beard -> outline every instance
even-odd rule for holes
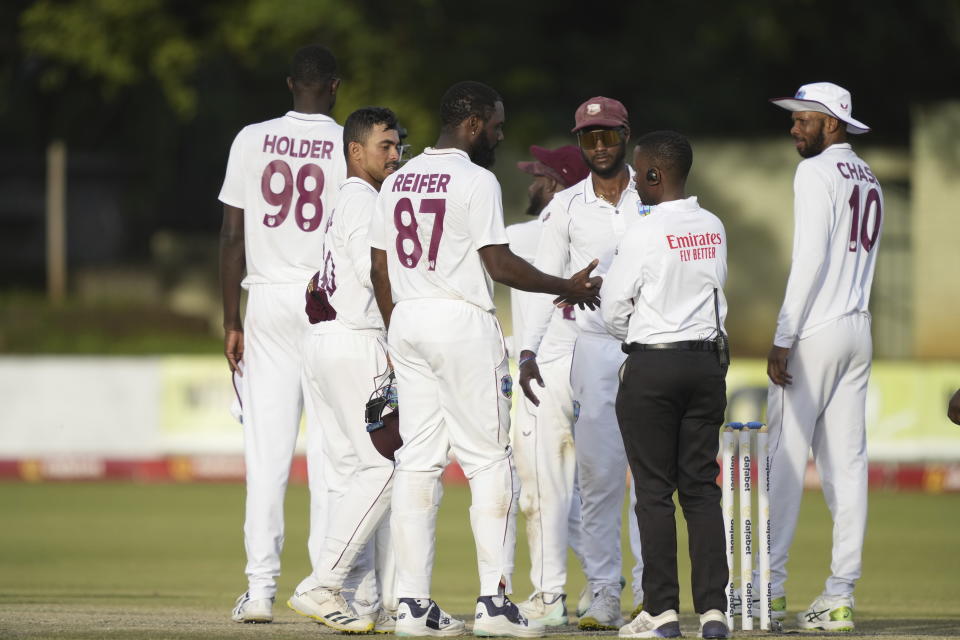
[[[495,162],[495,150],[497,143],[491,143],[490,139],[485,130],[481,130],[473,149],[470,154],[471,161],[481,167],[486,168],[492,167]]]
[[[804,144],[802,147],[798,147],[798,153],[804,158],[810,158],[818,155],[825,149],[825,137],[822,127],[818,133],[808,140],[803,140]]]
[[[617,146],[617,151],[612,156],[612,161],[608,167],[598,167],[590,157],[586,153],[582,153],[583,159],[591,171],[593,173],[602,178],[612,178],[622,171],[626,152],[626,144],[622,144]]]
[[[526,211],[526,215],[531,216],[538,216],[545,207],[547,203],[542,189],[538,189],[535,193],[530,196],[528,205]]]

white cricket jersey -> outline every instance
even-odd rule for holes
[[[303,284],[309,281],[320,266],[322,258],[323,216],[334,209],[338,193],[337,186],[346,178],[346,167],[342,147],[342,127],[327,115],[290,112],[282,117],[247,126],[238,133],[231,147],[225,178],[219,197],[220,202],[244,210],[246,276],[242,282],[245,288],[253,284]]]
[[[792,264],[784,301],[779,314],[774,345],[791,348],[796,340],[807,337],[837,318],[854,313],[868,314],[869,299],[882,229],[883,213],[883,197],[880,185],[867,164],[855,154],[848,143],[833,144],[818,155],[799,162],[794,181],[794,238]]]
[[[616,207],[595,195],[591,174],[579,183],[555,195],[540,216],[543,228],[534,265],[543,272],[560,277],[580,271],[596,258],[599,262],[592,275],[604,275],[609,268],[619,241],[628,228],[635,224],[647,210],[642,204],[633,184],[634,170],[628,165],[630,179]],[[537,353],[553,312],[553,296],[539,295],[530,303],[522,347]],[[607,336],[599,311],[586,308],[576,312],[576,322],[581,332]]]
[[[567,307],[563,309],[555,309],[537,355],[538,362],[543,364],[568,355],[572,350],[578,334],[574,307]],[[535,258],[542,226],[540,220],[532,220],[528,222],[511,225],[506,229],[511,251],[528,262],[533,263]],[[511,288],[511,310],[513,329],[513,340],[514,356],[518,358],[521,350],[521,340],[524,333],[525,317],[529,312],[526,308],[531,300],[535,300],[538,294]]]
[[[318,285],[326,291],[328,301],[336,312],[336,320],[349,329],[384,329],[384,324],[375,300],[370,273],[371,263],[368,232],[378,193],[374,187],[360,177],[350,177],[340,185],[337,206],[328,217],[324,235],[324,259]]]
[[[370,246],[386,251],[394,302],[428,298],[460,299],[492,312],[495,308],[493,301],[493,282],[484,268],[478,250],[489,245],[509,244],[504,227],[500,185],[491,172],[471,162],[467,153],[461,150],[428,148],[386,179],[381,188],[369,233]]]
[[[728,307],[722,290],[727,274],[727,242],[723,225],[715,215],[699,207],[696,197],[666,202],[656,206],[624,235],[602,287],[601,314],[609,334],[627,343],[652,344],[696,340],[710,340],[716,337],[717,321],[713,293],[717,289],[720,327],[722,331]]]

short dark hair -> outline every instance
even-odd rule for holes
[[[296,52],[291,60],[290,76],[297,85],[315,86],[327,84],[336,77],[337,65],[335,57],[326,47],[316,44],[312,44],[303,47]]]
[[[440,108],[441,125],[444,129],[455,127],[469,117],[474,115],[486,122],[492,115],[497,102],[502,102],[501,96],[492,88],[482,83],[473,81],[463,81],[455,84],[446,91],[442,98]]]
[[[676,131],[655,131],[641,136],[637,141],[637,148],[640,149],[659,165],[666,169],[677,172],[679,178],[683,179],[687,177],[692,166],[693,156],[692,148],[686,137]]]
[[[375,126],[383,123],[385,130],[399,130],[398,122],[395,114],[389,108],[372,106],[368,106],[357,109],[348,116],[344,124],[343,137],[343,150],[348,159],[349,142],[364,144]]]

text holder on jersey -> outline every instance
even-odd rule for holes
[[[420,239],[419,228],[412,201],[404,196],[397,203],[394,210],[394,221],[398,234],[396,238],[396,248],[400,264],[407,268],[416,268],[423,253],[423,247]],[[443,233],[443,225],[446,208],[446,200],[441,198],[427,198],[420,200],[419,214],[434,214],[432,229],[429,236],[428,256],[428,271],[435,270],[440,241]]]

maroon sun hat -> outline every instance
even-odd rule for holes
[[[579,106],[575,114],[575,126],[572,130],[573,134],[589,127],[602,128],[629,127],[627,110],[622,103],[614,99],[598,96],[589,99]]]
[[[517,166],[520,170],[533,175],[544,175],[552,178],[566,187],[570,187],[586,178],[589,174],[589,170],[583,159],[579,148],[573,145],[566,145],[553,150],[534,145],[530,147],[530,152],[537,161],[528,161],[518,162]]]

